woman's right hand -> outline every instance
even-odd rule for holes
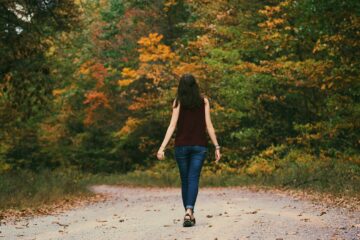
[[[219,159],[220,161],[221,156],[220,149],[216,149],[215,152],[215,160],[216,158],[215,163],[218,163]]]

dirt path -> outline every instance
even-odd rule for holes
[[[259,190],[255,191],[245,187],[215,188],[200,188],[195,208],[196,226],[189,228],[182,228],[183,210],[179,188],[136,188],[117,186],[100,185],[91,187],[95,192],[110,194],[111,198],[107,201],[75,208],[62,213],[45,216],[39,216],[0,225],[0,239],[72,239],[76,240],[85,239],[103,240],[108,239],[125,240],[138,239],[199,239],[203,240],[212,239],[274,239],[360,239],[360,211],[336,207],[327,207],[321,204],[291,196],[281,191],[269,191]]]

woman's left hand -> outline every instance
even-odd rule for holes
[[[163,160],[165,157],[164,150],[159,149],[159,151],[157,153],[157,157],[159,160]]]

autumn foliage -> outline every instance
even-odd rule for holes
[[[311,1],[279,0],[275,1],[245,0],[232,1],[178,0],[154,1],[107,0],[76,3],[77,15],[62,5],[59,11],[62,24],[58,26],[47,15],[40,18],[50,21],[47,27],[40,20],[30,24],[38,24],[28,29],[47,29],[45,37],[36,32],[23,32],[21,40],[4,18],[0,22],[5,29],[0,51],[6,57],[0,75],[0,172],[14,169],[72,167],[94,172],[124,172],[142,168],[157,168],[155,154],[163,138],[170,120],[172,110],[171,105],[176,93],[179,77],[189,72],[195,75],[201,90],[210,100],[212,119],[223,153],[223,163],[212,166],[213,155],[209,156],[204,168],[205,174],[235,174],[283,184],[293,184],[301,178],[306,183],[320,178],[324,186],[346,186],[351,189],[352,183],[359,180],[360,118],[359,103],[360,81],[360,22],[358,1]],[[83,27],[66,29],[77,23]],[[172,152],[173,138],[167,149]],[[18,20],[19,28],[25,24]],[[340,179],[338,184],[330,179]],[[8,14],[8,8],[0,9]]]

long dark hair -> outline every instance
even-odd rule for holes
[[[182,107],[187,108],[196,108],[200,107],[203,101],[204,96],[200,94],[199,87],[193,75],[189,73],[188,73],[181,75],[177,91],[175,107],[179,106],[178,105],[179,100],[180,102]]]

